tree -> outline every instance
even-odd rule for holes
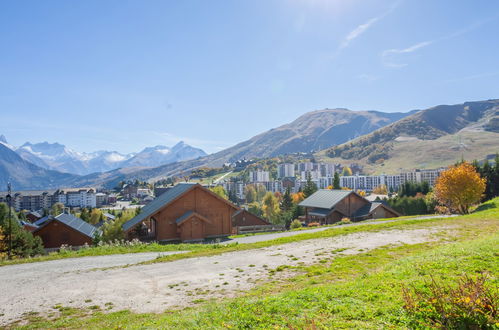
[[[270,221],[274,223],[275,222],[280,211],[279,207],[279,203],[277,199],[273,193],[271,192],[267,192],[264,197],[262,203],[262,207],[263,215]]]
[[[374,194],[385,195],[389,194],[388,193],[387,188],[385,184],[383,184],[374,188],[373,191]]]
[[[64,208],[64,204],[58,202],[54,204],[53,204],[51,208],[50,214],[54,216],[56,216],[62,213],[63,213]]]
[[[281,205],[281,209],[284,211],[288,211],[292,208],[293,204],[293,202],[290,191],[290,188],[288,187],[285,192],[282,198]]]
[[[90,221],[90,215],[87,209],[88,208],[82,208],[80,215],[80,218],[85,221],[88,222]]]
[[[94,208],[90,213],[89,219],[89,223],[93,225],[97,224],[100,220],[102,216],[102,211],[96,208]]]
[[[248,185],[244,188],[245,190],[245,195],[246,203],[252,203],[256,201],[257,197],[256,190],[254,186],[255,185]]]
[[[249,212],[258,216],[261,217],[263,216],[263,212],[260,203],[256,202],[253,202],[248,204],[248,212]]]
[[[19,257],[26,257],[39,255],[44,253],[43,244],[40,237],[34,237],[31,232],[25,230],[19,223],[16,212],[12,210],[12,218],[9,225],[8,211],[9,209],[6,203],[0,203],[0,226],[2,229],[4,237],[8,237],[11,233],[12,243],[12,255]]]
[[[213,192],[219,196],[227,200],[228,200],[228,198],[227,194],[225,190],[222,186],[216,186],[212,188],[209,189]]]
[[[298,204],[299,203],[305,199],[304,193],[300,191],[299,192],[292,194],[291,197],[294,204]]]
[[[267,191],[264,185],[260,184],[258,184],[256,190],[256,200],[260,202],[261,201],[262,201],[267,192]]]
[[[6,240],[3,229],[0,225],[0,260],[4,258],[6,254],[7,249]]]
[[[457,166],[453,166],[441,173],[436,182],[434,190],[436,199],[440,204],[445,206],[462,214],[468,213],[471,206],[480,202],[486,188],[486,180],[480,176],[472,165],[468,163],[463,163]]]
[[[334,173],[333,184],[333,189],[341,189],[340,182],[340,180],[339,173],[337,172]]]
[[[229,200],[235,204],[238,204],[239,202],[235,189],[231,189],[230,191],[229,189],[229,194],[228,196]]]
[[[304,188],[303,191],[305,198],[309,197],[310,196],[318,190],[317,186],[312,180],[310,172],[308,172],[307,175],[307,180]]]
[[[343,168],[342,175],[343,176],[352,176],[353,174],[351,168],[350,168],[346,166]]]

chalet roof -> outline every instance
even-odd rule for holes
[[[167,191],[163,193],[151,202],[142,208],[141,212],[136,216],[123,224],[123,229],[126,231],[133,227],[144,220],[151,216],[166,205],[185,193],[189,190],[198,185],[194,183],[180,183],[175,186]]]
[[[96,227],[88,223],[81,219],[70,214],[62,213],[55,217],[51,217],[49,220],[36,230],[37,231],[44,227],[53,221],[58,221],[91,238],[93,238],[95,234],[100,231]]]
[[[34,225],[39,226],[40,226],[52,219],[54,217],[51,215],[49,215],[39,219],[33,223]]]
[[[309,207],[325,209],[331,209],[338,203],[354,191],[340,190],[336,190],[322,189],[317,191],[313,194],[298,204],[304,207]]]
[[[109,219],[114,220],[115,220],[115,216],[109,213],[103,213],[103,216]]]
[[[356,217],[360,217],[369,215],[375,209],[380,205],[383,203],[373,202],[363,206],[355,212],[353,216]]]
[[[35,211],[32,211],[28,213],[31,214],[36,217],[38,218],[42,218],[42,216],[39,212]]]

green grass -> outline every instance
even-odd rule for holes
[[[444,230],[438,235],[439,240],[414,245],[388,246],[357,255],[330,257],[325,262],[307,266],[290,267],[285,265],[277,269],[268,271],[297,272],[294,276],[270,282],[254,289],[240,297],[215,301],[197,301],[196,307],[156,314],[138,314],[127,311],[107,313],[99,310],[63,308],[60,314],[48,319],[35,314],[27,316],[27,323],[21,328],[150,328],[185,329],[206,328],[210,329],[229,328],[357,328],[369,329],[390,328],[413,328],[413,319],[403,311],[402,288],[410,285],[419,288],[423,287],[430,276],[446,284],[453,285],[459,277],[465,274],[472,276],[484,272],[490,274],[492,287],[499,285],[499,264],[497,260],[499,253],[499,198],[481,206],[476,213],[451,219],[411,222],[406,220],[402,226],[398,223],[383,224],[385,229],[392,228],[439,227]]]

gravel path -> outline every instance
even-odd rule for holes
[[[282,265],[297,265],[301,262],[308,264],[317,263],[321,258],[337,256],[336,249],[346,249],[340,254],[354,254],[390,244],[414,244],[430,240],[430,236],[437,230],[427,229],[415,229],[413,230],[389,230],[377,232],[362,232],[337,237],[308,240],[252,250],[233,252],[215,256],[185,259],[169,262],[109,269],[95,269],[101,267],[116,266],[135,263],[157,257],[158,253],[147,253],[100,257],[89,257],[0,267],[0,326],[22,318],[24,313],[35,312],[45,315],[54,311],[53,306],[86,307],[97,305],[105,308],[106,304],[112,303],[113,310],[130,309],[137,312],[159,312],[192,304],[193,300],[233,296],[254,286],[256,282],[269,280],[269,270]]]
[[[234,238],[223,242],[224,244],[235,243],[253,243],[270,240],[277,239],[277,238],[293,236],[305,233],[310,233],[323,231],[332,228],[340,228],[338,227],[320,227],[318,228],[303,230],[282,232],[267,234],[255,235],[243,237]],[[397,219],[392,220],[378,221],[366,221],[358,222],[340,226],[343,227],[356,226],[374,224],[391,223],[389,222],[401,221]],[[427,216],[422,216],[411,218],[403,219],[406,220],[418,220],[440,218],[453,217],[458,215],[429,215]]]

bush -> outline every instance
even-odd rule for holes
[[[290,228],[293,229],[301,228],[302,227],[302,223],[297,219],[296,219],[292,221],[290,225]]]
[[[498,315],[498,306],[499,296],[497,293],[497,288],[494,289],[493,285],[488,285],[486,275],[482,274],[476,278],[472,278],[467,275],[459,279],[456,288],[452,288],[436,281],[432,277],[431,282],[425,284],[426,289],[403,289],[403,297],[405,302],[404,309],[411,316],[418,327],[432,327],[450,329],[492,329],[499,322]]]
[[[307,225],[309,227],[316,227],[320,226],[320,223],[316,222],[312,222]]]
[[[343,217],[338,224],[339,225],[349,224],[352,223],[350,218],[346,217]]]

